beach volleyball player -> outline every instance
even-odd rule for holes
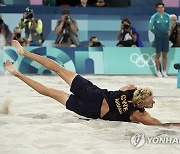
[[[162,123],[157,119],[151,116],[144,108],[152,108],[154,103],[152,90],[148,88],[137,88],[133,85],[123,87],[116,91],[109,91],[106,89],[102,89],[98,87],[78,74],[68,70],[61,66],[56,62],[51,59],[43,57],[33,53],[25,51],[18,41],[14,40],[11,43],[12,46],[16,47],[20,55],[28,57],[41,64],[47,68],[53,71],[58,75],[70,86],[70,90],[73,94],[68,94],[64,91],[46,87],[46,86],[31,79],[22,74],[14,68],[10,61],[8,59],[5,64],[5,68],[13,75],[21,80],[39,93],[43,95],[48,96],[56,100],[62,104],[66,106],[67,109],[73,111],[78,114],[85,117],[90,118],[97,119],[99,118],[104,120],[129,122],[142,123],[146,125],[158,125],[167,126],[171,125],[180,126],[180,123]]]

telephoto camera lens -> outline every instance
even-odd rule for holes
[[[176,69],[180,69],[180,63],[176,63],[178,64],[174,64],[174,68]]]
[[[3,20],[1,18],[0,20],[0,25],[4,24],[3,23]]]
[[[32,19],[33,17],[33,13],[28,13],[26,19]]]
[[[125,29],[129,29],[130,27],[130,25],[129,24],[125,24],[124,27]]]
[[[70,20],[70,17],[69,16],[65,16],[65,21],[67,22],[69,18]]]
[[[17,40],[18,39],[21,37],[21,33],[17,33],[16,36]]]

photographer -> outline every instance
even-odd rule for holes
[[[171,20],[171,25],[170,36],[170,40],[173,44],[172,47],[180,47],[180,23],[177,22],[177,16],[175,14],[171,14],[170,16]]]
[[[91,6],[96,7],[110,7],[110,4],[106,2],[104,1],[106,0],[97,0],[97,2],[93,5]]]
[[[79,46],[79,42],[77,34],[78,30],[77,24],[75,20],[70,17],[70,12],[67,10],[63,10],[62,13],[62,19],[57,22],[57,27],[56,25],[55,31],[57,35],[57,37],[55,41],[55,46],[64,46],[66,47]]]
[[[118,39],[119,41],[116,46],[121,47],[132,47],[130,46],[142,47],[143,45],[138,33],[135,28],[131,26],[131,23],[129,19],[126,18],[122,20],[121,25],[120,32],[118,34]]]
[[[30,47],[31,46],[38,46],[42,45],[43,41],[44,42],[42,30],[43,26],[42,20],[40,19],[35,19],[34,15],[34,11],[30,8],[28,8],[30,7],[26,8],[20,23],[19,22],[19,26],[21,29],[25,28],[25,38],[28,39]]]
[[[79,7],[83,7],[84,8],[89,7],[88,2],[88,0],[80,0],[80,4],[76,6]]]
[[[9,29],[8,25],[5,24],[3,20],[1,14],[0,16],[0,32],[1,40],[0,38],[1,44],[3,41],[3,45],[6,45],[8,41]]]
[[[99,40],[96,36],[92,36],[94,37],[91,37],[89,42],[88,45],[90,47],[101,47],[102,45]]]
[[[2,0],[0,0],[0,6],[5,6],[4,1]]]
[[[23,38],[22,39],[21,30],[19,27],[15,27],[11,37],[11,41],[10,42],[13,40],[17,40],[22,46],[29,46],[29,43],[27,39]]]

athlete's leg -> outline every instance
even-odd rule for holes
[[[14,40],[11,43],[11,45],[15,46],[17,49],[20,55],[22,55],[32,59],[41,64],[47,68],[53,71],[57,74],[58,74],[70,87],[73,80],[77,74],[78,73],[75,73],[66,69],[58,64],[58,63],[53,60],[36,54],[29,52],[25,51],[18,41]]]
[[[163,70],[166,71],[167,61],[167,52],[165,51],[166,52],[162,52],[162,58]]]
[[[156,67],[157,71],[160,71],[160,59],[159,61],[161,53],[162,52],[157,52],[155,58]]]
[[[22,74],[14,68],[10,61],[8,59],[5,64],[6,69],[13,75],[17,77],[25,83],[35,90],[39,93],[43,95],[48,96],[56,100],[64,105],[66,105],[66,103],[69,97],[69,94],[68,94],[63,91],[50,88],[47,87],[29,78]]]

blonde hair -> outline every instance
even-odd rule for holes
[[[149,88],[137,88],[139,89],[135,90],[133,97],[132,102],[138,106],[138,107],[143,106],[144,103],[146,99],[150,96],[152,96],[153,93],[151,89]]]

